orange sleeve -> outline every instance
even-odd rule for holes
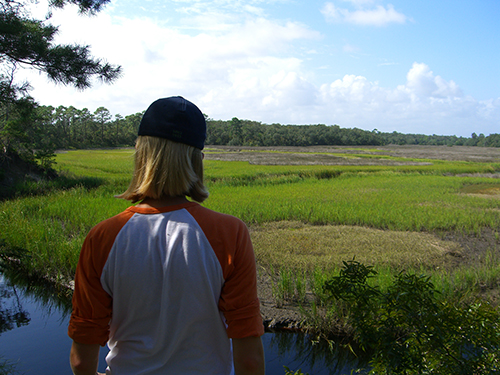
[[[241,220],[229,215],[218,213],[199,206],[190,209],[190,211],[204,231],[221,265],[225,282],[219,302],[219,308],[224,315],[227,326],[227,333],[230,338],[241,338],[253,336],[260,336],[264,334],[264,328],[260,311],[260,304],[257,294],[257,287],[256,264],[253,248],[247,227]]]
[[[223,312],[226,319],[227,326],[227,333],[230,338],[242,338],[252,336],[260,336],[264,334],[264,328],[260,311],[260,303],[257,294],[257,288],[256,265],[253,249],[247,227],[240,228],[239,234],[236,240],[236,247],[234,255],[232,271],[228,274],[224,285],[219,303],[219,308]]]
[[[75,276],[75,289],[73,295],[73,307],[68,329],[68,334],[74,341],[84,344],[99,344],[103,347],[109,338],[109,324],[112,313],[112,297],[103,290],[100,279],[103,269],[115,239],[121,229],[134,213],[127,211],[100,223],[91,230],[83,243]]]

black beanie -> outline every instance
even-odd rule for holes
[[[169,139],[173,141],[190,145],[203,150],[206,137],[206,124],[204,116],[197,106],[180,96],[159,99],[152,103],[143,115],[138,132],[138,136],[152,136]]]

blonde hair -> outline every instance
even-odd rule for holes
[[[162,138],[150,136],[139,136],[136,143],[135,166],[133,178],[127,190],[116,197],[129,200],[134,203],[147,198],[159,199],[168,196],[188,196],[201,203],[210,195],[203,184],[203,155],[200,149],[181,143]]]

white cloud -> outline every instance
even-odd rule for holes
[[[325,16],[328,21],[341,21],[341,19],[346,16],[345,15],[348,11],[345,9],[341,9],[336,7],[333,3],[329,2],[326,2],[321,10],[321,13]]]
[[[329,110],[330,116],[346,127],[357,127],[368,129],[376,128],[382,131],[397,131],[405,133],[444,134],[470,135],[476,126],[489,130],[484,132],[492,133],[497,132],[494,116],[500,113],[500,99],[495,101],[481,102],[470,97],[464,96],[459,87],[452,81],[447,81],[439,76],[435,76],[428,66],[422,63],[414,63],[407,75],[407,82],[403,85],[399,85],[395,89],[385,88],[376,83],[370,82],[363,76],[346,75],[342,80],[337,80],[329,84],[322,85],[319,90],[322,105]]]
[[[366,25],[383,26],[390,23],[405,23],[406,19],[407,19],[405,15],[396,11],[392,5],[388,5],[387,9],[382,6],[377,6],[376,9],[368,10],[358,10],[347,15],[346,20],[349,22],[361,25]]]
[[[379,63],[378,66],[385,66],[398,65],[398,63],[394,62],[382,62],[384,63]]]
[[[456,97],[460,97],[463,95],[460,89],[454,81],[447,82],[439,76],[435,76],[428,66],[422,63],[414,63],[407,75],[407,87],[412,90],[418,95],[437,98]]]
[[[327,20],[333,22],[345,22],[365,26],[384,26],[393,23],[397,23],[401,24],[406,22],[408,18],[403,14],[396,11],[393,5],[389,4],[386,9],[384,6],[379,5],[372,9],[365,9],[361,6],[365,4],[369,4],[372,2],[362,1],[351,1],[355,6],[362,8],[353,11],[343,8],[336,7],[332,2],[326,2],[321,11]]]
[[[182,5],[176,10],[189,15],[200,14],[211,15],[218,13],[227,13],[229,12],[234,14],[245,13],[261,16],[265,16],[266,12],[263,6],[276,3],[286,3],[291,0],[204,0],[202,1],[198,0],[173,0],[173,2]]]
[[[226,97],[235,104],[241,99],[242,106],[251,98],[265,95],[266,90],[276,93],[284,88],[299,85],[307,86],[301,72],[301,60],[290,56],[290,44],[297,40],[308,40],[321,38],[321,34],[295,22],[275,22],[259,17],[249,19],[243,22],[227,23],[224,28],[216,30],[210,29],[190,35],[175,27],[157,23],[149,19],[131,19],[112,17],[105,12],[93,18],[81,18],[71,8],[55,13],[54,23],[62,23],[59,42],[89,44],[93,55],[107,57],[111,63],[120,63],[123,68],[123,77],[113,85],[96,85],[94,89],[78,92],[71,88],[49,84],[45,78],[37,73],[28,74],[35,89],[31,94],[43,104],[87,107],[92,110],[103,104],[113,112],[125,115],[141,111],[153,100],[160,96],[179,95],[203,101],[200,105],[212,98]],[[276,94],[275,102],[286,103],[291,98],[285,94]],[[212,104],[216,115],[222,115],[217,104]],[[286,75],[280,80],[276,80],[281,71]],[[225,104],[220,107],[227,111],[229,107]]]

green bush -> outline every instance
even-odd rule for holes
[[[455,303],[441,300],[428,276],[403,273],[396,275],[392,284],[383,292],[378,287],[369,285],[369,279],[377,273],[373,268],[353,260],[344,263],[339,275],[332,277],[325,282],[324,288],[333,300],[345,300],[350,307],[347,320],[353,331],[353,338],[365,352],[371,355],[370,374],[454,374],[500,374],[500,312],[487,303],[480,301],[470,304],[459,301]]]

